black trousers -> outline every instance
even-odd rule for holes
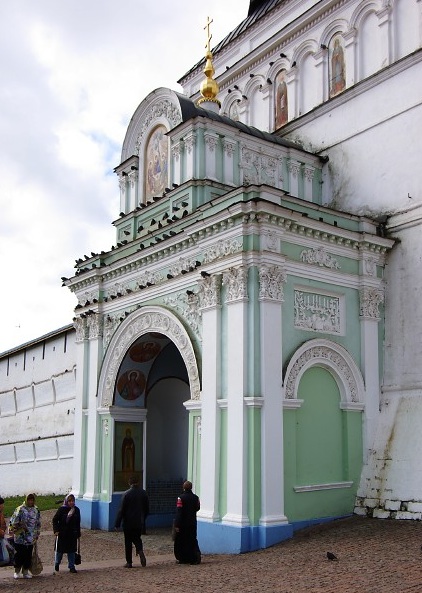
[[[142,531],[141,529],[124,529],[125,552],[126,562],[132,565],[132,544],[134,545],[137,553],[143,550],[143,545],[141,537]]]
[[[15,569],[19,570],[22,568],[27,571],[30,567],[33,549],[33,545],[26,545],[14,543],[15,551],[16,551],[14,559],[14,563]]]

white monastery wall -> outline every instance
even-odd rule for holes
[[[385,343],[386,363],[384,375],[384,383],[386,389],[399,391],[422,390],[421,370],[422,350],[422,309],[421,305],[422,285],[421,263],[422,259],[421,226],[422,222],[422,204],[390,218],[387,227],[392,236],[398,239],[397,243],[389,257],[386,273],[387,290],[386,307],[386,330]],[[409,204],[415,201],[408,199]]]
[[[420,451],[422,447],[421,421],[422,417],[422,386],[421,371],[422,349],[422,309],[419,305],[422,292],[422,276],[419,271],[422,258],[421,231],[422,207],[419,203],[391,217],[386,225],[390,235],[398,240],[389,256],[386,268],[386,318],[384,375],[380,406],[380,417],[374,447],[363,473],[359,490],[357,512],[361,514],[372,513],[376,517],[384,518],[388,517],[422,519],[422,467],[420,463]]]
[[[75,396],[76,359],[73,327],[67,327],[0,355],[0,492],[2,496],[18,495],[33,491],[39,494],[68,492],[72,487],[73,443]]]
[[[370,82],[362,83],[361,94],[347,95],[334,107],[327,104],[309,116],[304,116],[300,122],[289,124],[288,138],[301,143],[306,148],[330,156],[323,188],[324,203],[354,213],[376,214],[380,212],[391,212],[409,205],[409,195],[416,199],[422,195],[422,178],[417,174],[422,146],[422,139],[416,121],[422,121],[422,61],[394,75],[394,81],[385,75],[379,84],[374,79],[382,75],[376,75]]]

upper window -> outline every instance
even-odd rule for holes
[[[275,82],[275,129],[277,129],[284,125],[288,120],[288,102],[287,85],[285,80],[286,74],[286,70],[282,70],[276,75]]]
[[[330,97],[333,97],[343,91],[346,85],[346,71],[344,53],[344,41],[341,35],[337,34],[331,40],[329,46],[329,69]]]
[[[240,120],[238,110],[237,104],[237,100],[231,103],[229,110],[229,117],[234,121],[238,121]]]

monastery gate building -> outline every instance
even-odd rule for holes
[[[77,264],[75,276],[65,282],[78,299],[75,314],[72,352],[74,364],[68,395],[74,406],[72,487],[86,527],[112,529],[119,500],[131,473],[139,472],[153,504],[150,525],[170,525],[182,480],[189,478],[201,500],[198,534],[203,552],[243,552],[266,547],[289,537],[300,527],[356,512],[380,517],[421,518],[422,503],[418,459],[408,446],[409,429],[418,444],[421,421],[421,306],[408,296],[421,292],[421,275],[413,272],[420,261],[421,179],[414,174],[421,155],[421,6],[414,0],[386,3],[370,1],[251,0],[247,19],[180,80],[184,94],[160,87],[143,99],[129,123],[117,172],[120,189],[120,216],[115,220],[116,246]],[[10,401],[8,419],[22,423],[21,393],[4,369],[20,351],[1,355],[0,370],[7,388],[0,393],[0,422],[4,422],[3,401]],[[19,473],[19,447],[11,442],[0,444],[0,461]],[[38,413],[38,393],[51,392],[31,379],[33,417]],[[50,461],[66,483],[59,454]],[[56,405],[55,390],[44,397],[45,405]],[[416,205],[409,209],[409,194]]]

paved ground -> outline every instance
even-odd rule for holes
[[[44,530],[40,538],[40,552],[45,568],[41,575],[31,580],[14,580],[12,567],[0,568],[0,593],[6,593],[26,590],[32,593],[66,593],[70,591],[135,593],[184,593],[188,590],[204,593],[345,593],[422,593],[422,523],[413,521],[375,520],[357,517],[341,520],[299,532],[293,539],[266,550],[237,556],[215,555],[203,557],[203,562],[200,566],[176,565],[172,553],[172,544],[169,531],[156,531],[144,536],[144,546],[147,559],[147,568],[141,568],[137,563],[133,569],[124,569],[123,534],[84,530],[81,540],[83,561],[76,575],[70,574],[64,564],[59,575],[53,575],[53,535],[50,529],[52,515],[49,511],[42,514]],[[339,561],[328,561],[326,551],[335,552]]]

